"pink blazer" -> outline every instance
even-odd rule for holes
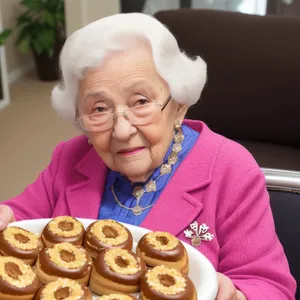
[[[196,121],[186,121],[186,124],[201,133],[197,142],[186,158],[181,164],[141,226],[153,230],[168,231],[190,244],[190,239],[185,238],[184,232],[193,221],[209,226],[209,232],[214,235],[213,241],[203,241],[198,248],[211,262],[216,270],[231,278],[236,287],[242,291],[249,300],[277,300],[294,299],[296,284],[290,273],[284,251],[276,235],[264,176],[254,159],[242,146],[211,131],[204,123]],[[107,169],[95,150],[88,145],[86,136],[79,136],[57,146],[50,163],[34,183],[28,186],[22,194],[5,202],[14,210],[16,220],[53,217],[60,215],[70,215],[83,218],[97,218],[105,183]]]

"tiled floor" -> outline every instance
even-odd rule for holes
[[[55,145],[61,141],[66,140],[78,134],[72,125],[58,117],[51,107],[50,98],[50,94],[55,82],[43,82],[38,80],[33,72],[10,86],[12,104],[0,112],[0,201],[7,199],[22,192],[26,185],[32,182],[48,163]]]

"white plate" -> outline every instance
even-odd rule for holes
[[[202,254],[190,245],[183,242],[184,245],[188,253],[189,259],[189,276],[196,288],[197,292],[198,299],[205,300],[214,300],[217,294],[218,286],[216,273],[214,268],[207,258]],[[35,233],[41,233],[45,225],[52,219],[37,219],[33,220],[27,220],[11,223],[10,226],[17,226],[25,229]],[[133,250],[134,252],[137,243],[141,238],[145,234],[150,231],[143,228],[123,223],[123,225],[129,229],[133,236],[134,245]],[[85,228],[96,220],[88,219],[82,219],[78,218],[83,224]]]

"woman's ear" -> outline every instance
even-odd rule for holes
[[[178,120],[183,120],[186,114],[189,107],[187,106],[189,105],[183,104],[179,104],[177,109],[176,118]]]

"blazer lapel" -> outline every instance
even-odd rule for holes
[[[178,168],[170,181],[141,226],[152,230],[163,231],[167,231],[175,235],[177,235],[187,228],[199,215],[203,208],[203,198],[205,193],[200,191],[208,185],[209,185],[212,179],[213,168],[218,152],[224,138],[220,136],[211,140],[209,139],[210,131],[203,122],[199,127],[199,122],[185,122],[192,128],[200,132],[200,137],[188,155]]]
[[[197,199],[191,194],[183,190],[182,186],[174,181],[169,183],[167,187],[158,200],[144,221],[141,226],[149,229],[155,231],[166,231],[171,233],[176,236],[184,229],[190,225],[197,217],[201,212],[203,207],[201,202],[197,201]]]
[[[84,158],[75,166],[76,170],[87,178],[80,182],[67,187],[66,190],[66,197],[69,209],[72,216],[80,218],[90,218],[97,219],[103,193],[105,185],[105,181],[107,172],[107,168],[99,157],[94,148],[91,148]]]

